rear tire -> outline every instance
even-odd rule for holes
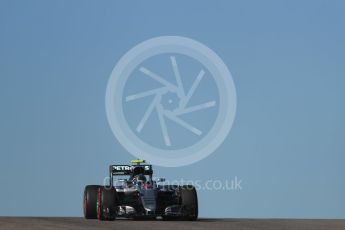
[[[195,187],[191,185],[185,185],[180,187],[181,210],[181,211],[183,215],[183,220],[193,221],[197,220],[198,216],[198,206],[197,193]]]
[[[113,188],[108,188],[102,187],[98,189],[97,202],[97,219],[102,220],[107,220],[112,221],[116,219],[117,211],[117,201],[118,201],[117,197],[117,193],[115,189]]]
[[[84,213],[84,217],[87,219],[97,219],[97,197],[98,189],[103,186],[95,185],[88,185],[85,187],[84,194],[83,207]]]

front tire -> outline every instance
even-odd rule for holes
[[[118,199],[116,190],[113,187],[111,188],[102,187],[98,189],[97,202],[97,219],[102,220],[107,220],[112,221],[116,219],[117,211],[117,203]]]

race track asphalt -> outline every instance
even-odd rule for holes
[[[161,221],[163,220],[147,221],[143,220],[139,221],[120,219],[110,222],[101,222],[97,220],[86,220],[82,218],[72,217],[0,217],[0,230],[15,229],[30,229],[39,230],[66,229],[66,230],[109,229],[140,230],[138,229],[149,230],[204,230],[208,229],[213,230],[227,230],[231,229],[238,230],[281,230],[296,230],[300,229],[307,230],[325,230],[323,229],[341,230],[345,230],[345,220],[314,220],[292,219],[200,219],[197,221],[192,222],[184,221]]]

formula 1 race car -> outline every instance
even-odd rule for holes
[[[191,185],[163,185],[159,182],[165,182],[165,178],[161,178],[156,181],[152,179],[153,172],[152,165],[144,165],[145,160],[133,160],[131,165],[110,165],[109,172],[110,181],[108,185],[103,186],[99,185],[86,185],[84,193],[84,217],[87,219],[114,220],[119,217],[138,219],[155,219],[160,216],[163,220],[197,220],[198,214],[198,208],[197,193],[195,187]],[[113,176],[124,176],[129,177],[115,180]]]

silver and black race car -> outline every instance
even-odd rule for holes
[[[159,183],[166,181],[163,177],[154,181],[152,177],[153,174],[152,165],[143,164],[145,160],[133,160],[131,165],[110,165],[109,172],[110,181],[108,185],[103,186],[99,185],[86,185],[84,193],[84,217],[87,219],[114,220],[119,217],[138,219],[155,219],[160,216],[163,220],[197,220],[198,214],[198,208],[197,193],[195,187],[191,185],[166,185]],[[115,180],[114,176],[128,177]]]

